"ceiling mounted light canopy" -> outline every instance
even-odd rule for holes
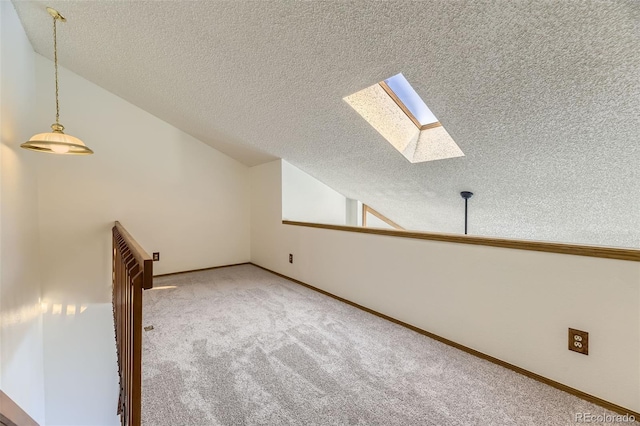
[[[54,60],[55,74],[56,119],[55,123],[51,125],[52,132],[44,133],[40,133],[33,136],[26,142],[21,145],[22,148],[34,151],[58,154],[81,155],[86,155],[93,154],[93,151],[89,148],[79,139],[64,133],[64,127],[59,121],[58,76],[57,43],[57,38],[56,25],[57,21],[66,22],[66,20],[59,12],[54,9],[47,7],[47,12],[53,17]]]

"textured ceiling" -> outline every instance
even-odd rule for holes
[[[234,2],[178,1],[174,2],[46,1],[69,18],[59,32],[62,65],[250,166],[279,156],[348,196],[364,201],[406,228],[442,232],[462,232],[464,207],[458,192],[468,189],[476,194],[470,201],[469,233],[492,236],[640,247],[640,1],[455,1],[445,0],[417,2]],[[401,71],[463,150],[465,157],[411,164],[342,99]],[[36,52],[51,58],[51,29],[44,2],[13,1]]]

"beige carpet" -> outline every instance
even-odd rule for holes
[[[155,328],[144,333],[143,354],[143,424],[147,426],[230,425],[529,425],[575,425],[575,413],[614,414],[580,399],[458,350],[286,280],[251,265],[238,266],[158,278],[153,285],[176,287],[145,291],[144,324]]]

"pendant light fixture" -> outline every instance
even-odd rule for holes
[[[47,12],[53,17],[54,60],[55,72],[56,121],[55,123],[51,125],[52,132],[36,134],[27,141],[21,145],[22,148],[35,151],[57,154],[80,155],[86,155],[93,154],[93,151],[89,148],[79,139],[64,133],[64,127],[59,121],[58,76],[57,39],[56,25],[57,21],[66,22],[66,20],[59,12],[54,9],[47,7]]]

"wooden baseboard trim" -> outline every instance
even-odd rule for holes
[[[614,412],[624,415],[634,416],[636,419],[640,419],[640,413],[634,411],[571,387],[558,382],[478,351],[409,324],[373,310],[303,282],[250,262],[254,266],[320,293],[379,317],[412,330],[418,333],[468,353],[475,356],[506,368],[530,378],[565,392]]]
[[[7,395],[4,392],[0,391],[0,422],[9,426],[38,426],[38,423],[32,418],[21,408]]]
[[[230,267],[244,265],[251,264],[251,262],[242,262],[244,263],[230,264],[204,268],[184,271],[175,272],[171,273],[156,275],[154,275],[154,278],[164,277],[169,276],[195,272],[205,271],[217,269]]]

